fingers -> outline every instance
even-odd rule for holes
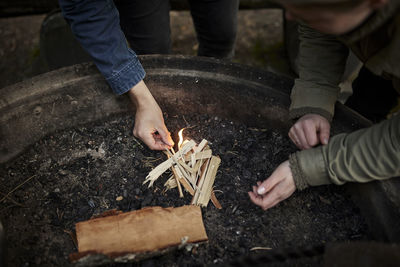
[[[263,203],[262,197],[257,194],[253,192],[248,192],[248,194],[250,198],[251,201],[256,205],[261,207]]]
[[[253,186],[252,189],[253,189],[253,193],[256,195],[258,195],[257,190],[257,186]]]
[[[162,150],[167,149],[174,145],[174,143],[169,132],[166,127],[161,112],[157,107],[154,111],[152,108],[147,109],[143,108],[139,111],[137,111],[135,121],[135,126],[133,132],[134,136],[142,140],[150,149],[155,150]]]
[[[263,198],[263,205],[260,207],[264,210],[266,210],[275,206],[282,201],[286,199],[290,196],[292,195],[295,190],[288,186],[288,185],[285,181],[281,181],[283,182],[278,183],[271,193],[267,195]]]
[[[299,128],[295,128],[295,133],[298,138],[300,142],[298,146],[299,147],[302,149],[308,149],[310,148],[310,144],[309,146],[305,133],[305,130],[301,124]]]
[[[324,144],[328,144],[330,129],[330,125],[327,119],[319,115],[315,114],[307,114],[299,119],[291,128],[288,134],[290,138],[298,148],[303,149],[307,149],[311,148],[320,143]]]
[[[296,146],[301,149],[299,146],[300,146],[300,142],[296,134],[295,135],[295,131],[293,127],[292,127],[289,132],[288,135],[289,137]]]
[[[166,144],[167,146],[172,147],[174,145],[174,141],[173,141],[170,133],[165,126],[164,124],[161,128],[162,129],[158,129],[158,132],[161,138],[162,142]]]
[[[258,185],[257,192],[260,196],[261,195],[268,193],[274,186],[280,182],[283,177],[279,176],[278,171],[280,169],[276,169],[270,177],[260,184]]]
[[[309,121],[307,121],[303,124],[305,125],[304,129],[304,133],[307,144],[307,147],[304,148],[308,149],[318,144],[319,143],[319,139],[317,135],[317,130],[316,126],[313,122]]]
[[[248,192],[251,201],[255,204],[266,210],[274,206],[291,195],[292,195],[296,188],[290,168],[288,160],[286,161],[278,167],[268,179],[261,183],[257,182],[258,186],[259,187],[253,186],[253,191]]]
[[[293,125],[291,129],[290,128],[289,136],[293,136],[292,141],[294,138],[295,142],[294,141],[295,145],[301,149],[308,149],[318,144],[319,142],[317,135],[316,127],[313,122],[309,121],[300,121]]]
[[[330,126],[329,122],[325,121],[327,122],[321,122],[321,125],[319,131],[319,138],[321,143],[325,145],[328,144],[329,139],[330,135]]]
[[[296,146],[300,149],[305,149],[309,148],[309,145],[306,137],[304,133],[303,124],[298,122],[290,128],[289,135],[290,138]]]
[[[283,200],[287,198],[282,194],[280,194],[281,189],[279,188],[279,184],[278,184],[276,190],[272,190],[268,195],[262,196],[258,195],[253,192],[248,192],[251,201],[255,204],[260,207],[264,210],[271,208]]]
[[[150,131],[141,134],[139,133],[133,134],[140,139],[152,150],[162,150],[167,149],[170,147],[164,143],[161,139],[154,134],[153,135]]]
[[[133,131],[134,136],[138,138],[144,142],[151,150],[164,150],[170,148],[170,145],[165,143],[165,136],[163,140],[162,136],[161,136],[158,131],[151,127],[147,127],[139,128],[142,126],[137,126],[135,123],[135,127]],[[164,136],[169,135],[169,133],[166,129],[167,134],[164,134]],[[173,142],[171,138],[171,142],[173,146]]]

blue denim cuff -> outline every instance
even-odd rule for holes
[[[131,60],[118,72],[114,72],[112,76],[105,78],[111,87],[115,94],[121,95],[127,92],[142,80],[143,80],[146,74],[141,64],[136,56],[133,56]]]

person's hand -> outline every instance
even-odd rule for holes
[[[278,167],[272,174],[272,175],[263,182],[257,182],[257,186],[253,186],[253,191],[248,192],[250,198],[253,203],[261,207],[264,211],[272,207],[291,196],[296,189],[291,170],[289,164],[288,160],[278,166]]]
[[[298,148],[303,149],[309,149],[316,145],[320,143],[324,145],[328,144],[330,132],[330,124],[328,120],[322,116],[315,114],[308,114],[301,117],[290,129],[288,134],[290,138]]]
[[[173,141],[170,134],[165,125],[161,109],[143,81],[141,81],[128,92],[130,98],[136,107],[135,124],[133,131],[134,136],[140,139],[152,150],[163,150],[174,145]]]

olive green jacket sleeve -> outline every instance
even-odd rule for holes
[[[370,127],[347,134],[340,134],[332,137],[327,145],[298,152],[289,156],[289,162],[297,189],[301,190],[309,186],[314,186],[333,183],[339,185],[348,182],[368,182],[374,180],[381,180],[393,177],[400,176],[400,114],[396,114],[390,119]]]
[[[292,119],[297,118],[309,113],[315,113],[323,116],[330,120],[332,119],[335,104],[339,91],[339,84],[342,78],[348,54],[349,49],[334,36],[320,33],[304,25],[299,25],[299,33],[300,43],[298,63],[299,65],[299,78],[295,82],[291,95],[291,103],[289,115]]]

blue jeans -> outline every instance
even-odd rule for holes
[[[171,50],[170,25],[170,19],[169,15],[170,7],[170,2],[166,0],[114,0],[115,4],[120,14],[120,25],[132,49],[138,54],[168,54]],[[189,0],[191,13],[196,31],[199,44],[198,55],[220,58],[232,58],[234,53],[234,48],[236,36],[237,22],[237,13],[239,4],[239,0]]]

